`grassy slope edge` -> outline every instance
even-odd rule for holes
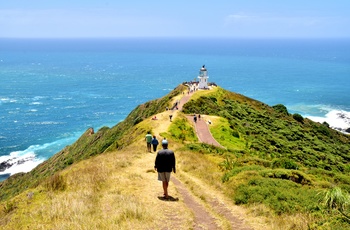
[[[135,126],[146,118],[165,110],[173,97],[177,95],[185,89],[185,86],[180,85],[167,95],[161,98],[147,102],[138,106],[128,115],[126,119],[115,126],[111,128],[105,127],[102,128],[92,135],[89,128],[76,142],[71,145],[66,147],[62,150],[38,166],[28,173],[19,173],[12,176],[6,180],[0,183],[0,200],[5,200],[18,194],[27,189],[35,187],[49,177],[71,165],[92,156],[117,149],[121,149],[128,145],[133,141],[132,137],[144,132],[146,130],[134,130]]]

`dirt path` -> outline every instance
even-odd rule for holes
[[[225,148],[216,141],[211,134],[204,114],[200,119],[199,117],[195,123],[192,115],[187,115],[188,120],[193,123],[194,127],[195,127],[196,133],[200,142],[210,144],[221,148]],[[191,93],[187,94],[183,94],[180,99],[177,100],[178,102],[177,110],[175,110],[172,112],[182,111],[183,105],[187,103],[190,99],[193,94],[194,93]]]
[[[221,145],[215,140],[210,132],[207,122],[205,119],[205,115],[204,117],[203,114],[199,120],[198,117],[196,122],[194,122],[193,116],[187,115],[189,116],[186,116],[190,122],[192,122],[195,128],[197,136],[200,141],[200,142],[209,144],[222,148],[226,148]]]
[[[157,191],[158,202],[162,202],[162,204],[166,213],[166,226],[162,226],[162,229],[183,229],[184,226],[188,226],[188,218],[192,218],[190,225],[190,229],[198,230],[205,229],[224,229],[247,230],[252,230],[252,228],[247,226],[241,218],[239,218],[240,214],[238,209],[233,206],[230,201],[213,191],[205,185],[195,179],[191,178],[185,172],[181,172],[180,178],[177,174],[172,174],[169,190],[171,198],[170,201],[165,201],[159,198],[161,195],[161,188],[160,184],[156,185],[159,187]],[[157,115],[161,119],[157,125],[155,124],[152,131],[157,134],[165,132],[170,124],[170,120],[167,118],[168,114],[172,114],[174,119],[181,110],[183,105],[190,100],[191,94],[183,95],[179,100],[178,109],[162,113]],[[221,147],[222,147],[212,136],[204,119],[202,119],[195,124],[197,134],[202,143],[203,142]],[[187,180],[191,180],[191,186],[195,186],[198,190],[207,191],[206,199],[193,193],[187,184]],[[152,154],[140,159],[138,164],[147,165],[153,165],[155,154]],[[183,211],[176,209],[183,204],[189,213],[192,213],[192,217],[185,217]],[[186,182],[185,184],[181,178],[186,178]],[[187,117],[193,122],[192,116]],[[216,194],[215,197],[211,197],[212,194]]]
[[[135,192],[138,194],[139,199],[143,200],[148,205],[161,207],[162,211],[156,224],[155,229],[167,230],[180,229],[207,230],[217,229],[234,230],[253,230],[253,228],[247,226],[241,217],[241,212],[240,208],[234,206],[231,201],[226,198],[218,191],[209,187],[206,184],[182,171],[176,173],[172,173],[169,188],[169,193],[170,199],[166,200],[162,199],[163,194],[161,184],[157,179],[157,174],[152,169],[156,155],[156,153],[142,153],[133,163],[129,170],[142,178],[141,184]],[[193,188],[199,192],[199,194],[194,193]],[[165,126],[157,126],[161,129]],[[155,129],[156,132],[162,132]]]

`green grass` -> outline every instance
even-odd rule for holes
[[[183,143],[190,143],[197,142],[198,140],[197,136],[193,128],[188,122],[187,118],[186,117],[182,115],[183,116],[180,115],[179,117],[172,121],[172,122],[169,128],[169,132],[172,139],[175,139],[180,141]]]
[[[235,129],[235,127],[231,125],[227,119],[223,118],[219,118],[214,120],[212,118],[210,119],[214,122],[209,127],[210,127],[210,131],[213,137],[222,145],[229,149],[234,150],[241,150],[245,148],[246,143],[239,131],[239,130]]]
[[[250,179],[245,183],[238,186],[233,197],[236,204],[249,204],[260,203],[264,204],[273,210],[278,214],[287,213],[308,212],[319,211],[318,202],[320,198],[318,195],[317,191],[300,185],[289,180],[282,180],[271,178],[266,178],[256,177]]]

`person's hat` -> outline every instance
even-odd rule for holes
[[[168,145],[168,141],[164,139],[163,141],[162,139],[162,145]]]

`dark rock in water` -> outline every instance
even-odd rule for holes
[[[9,168],[13,165],[13,163],[9,163],[10,160],[2,162],[0,164],[0,172],[2,172]]]
[[[346,129],[345,128],[345,132],[350,133],[350,127]]]

